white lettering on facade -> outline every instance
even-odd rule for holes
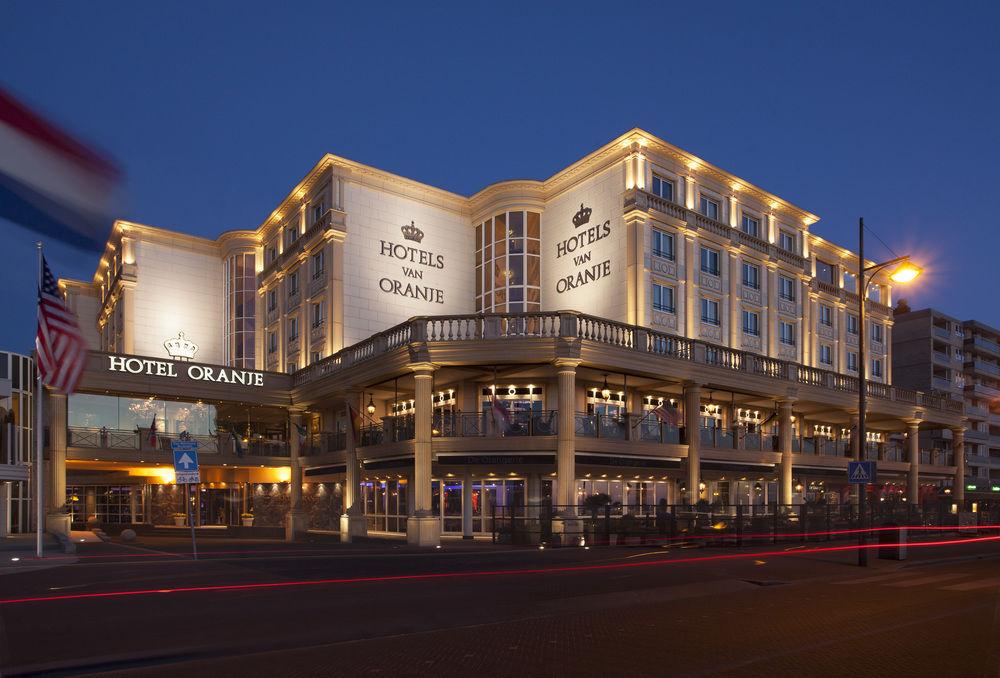
[[[208,381],[216,383],[228,383],[259,387],[264,385],[263,373],[259,372],[226,368],[215,368],[196,365],[189,365],[186,374],[188,378],[197,381]],[[134,358],[110,355],[108,371],[172,378],[177,378],[176,363],[168,361]]]

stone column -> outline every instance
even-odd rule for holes
[[[576,369],[580,362],[578,359],[557,359],[556,364],[558,383],[557,465],[557,474],[555,503],[560,514],[574,513],[568,508],[575,505],[575,403],[576,387],[575,383]]]
[[[463,478],[463,489],[462,496],[463,500],[462,509],[462,517],[463,539],[473,539],[473,531],[472,492],[472,476],[467,466]]]
[[[779,496],[782,503],[787,504],[793,504],[793,444],[792,411],[794,400],[783,400],[778,403],[779,411],[778,415],[779,433],[779,450],[781,454],[781,480]]]
[[[354,537],[367,536],[367,523],[364,516],[361,504],[358,500],[359,485],[360,481],[359,474],[360,468],[357,453],[358,440],[351,414],[352,406],[359,417],[365,404],[361,392],[352,391],[347,394],[345,405],[347,409],[347,432],[345,446],[345,479],[342,492],[344,513],[340,516],[340,534],[341,542],[346,543],[352,541]]]
[[[433,514],[431,501],[432,449],[432,393],[434,365],[430,363],[419,363],[409,366],[414,374],[415,387],[414,392],[414,468],[412,492],[414,496],[414,514],[407,519],[407,540],[409,544],[420,546],[436,546],[440,544],[440,518]]]
[[[687,465],[687,489],[685,501],[689,504],[694,504],[698,501],[700,477],[700,412],[701,388],[700,384],[693,382],[684,382],[684,408],[685,430],[688,450]]]
[[[36,397],[47,397],[49,405],[49,468],[47,487],[43,488],[47,493],[46,497],[37,499],[46,501],[47,512],[45,522],[46,531],[55,534],[62,534],[68,537],[70,533],[71,519],[66,510],[66,482],[67,428],[67,396],[47,390],[45,394],[36,394]],[[44,431],[36,431],[36,435],[43,435]]]
[[[908,502],[914,506],[919,506],[919,473],[920,457],[919,428],[920,420],[907,420],[907,440],[909,463],[909,467],[907,487],[907,494]]]
[[[955,503],[959,505],[959,510],[964,510],[965,494],[965,474],[966,470],[964,446],[964,435],[965,431],[964,427],[952,428],[953,446],[953,452],[955,467],[955,478],[953,492],[955,499]]]
[[[301,439],[299,433],[298,426],[302,425],[302,414],[300,410],[294,409],[289,409],[288,416],[289,445],[290,449],[290,484],[289,493],[290,501],[288,514],[286,519],[285,532],[286,541],[292,541],[296,536],[306,532],[308,528],[308,517],[302,507],[302,495],[303,473],[300,455]]]

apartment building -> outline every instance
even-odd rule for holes
[[[936,392],[964,400],[967,420],[964,447],[967,474],[964,483],[968,491],[1000,499],[1000,330],[975,320],[961,321],[936,309],[923,309],[895,315],[894,368],[897,384],[904,387]],[[950,431],[934,431],[925,435],[950,438]]]

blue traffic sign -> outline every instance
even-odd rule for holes
[[[848,479],[850,484],[870,484],[876,481],[876,461],[850,461],[848,467]]]
[[[176,484],[195,484],[200,483],[200,476],[197,451],[198,447],[197,441],[187,440],[172,440],[171,444]]]

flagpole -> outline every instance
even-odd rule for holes
[[[43,487],[43,449],[44,437],[42,404],[43,398],[43,388],[41,372],[38,362],[38,352],[36,347],[35,358],[36,386],[35,398],[36,406],[36,424],[35,429],[36,453],[36,556],[40,558],[44,557],[43,548],[43,538],[44,516],[43,502],[44,498]],[[37,265],[39,302],[42,286],[42,241],[36,242],[38,261]]]

